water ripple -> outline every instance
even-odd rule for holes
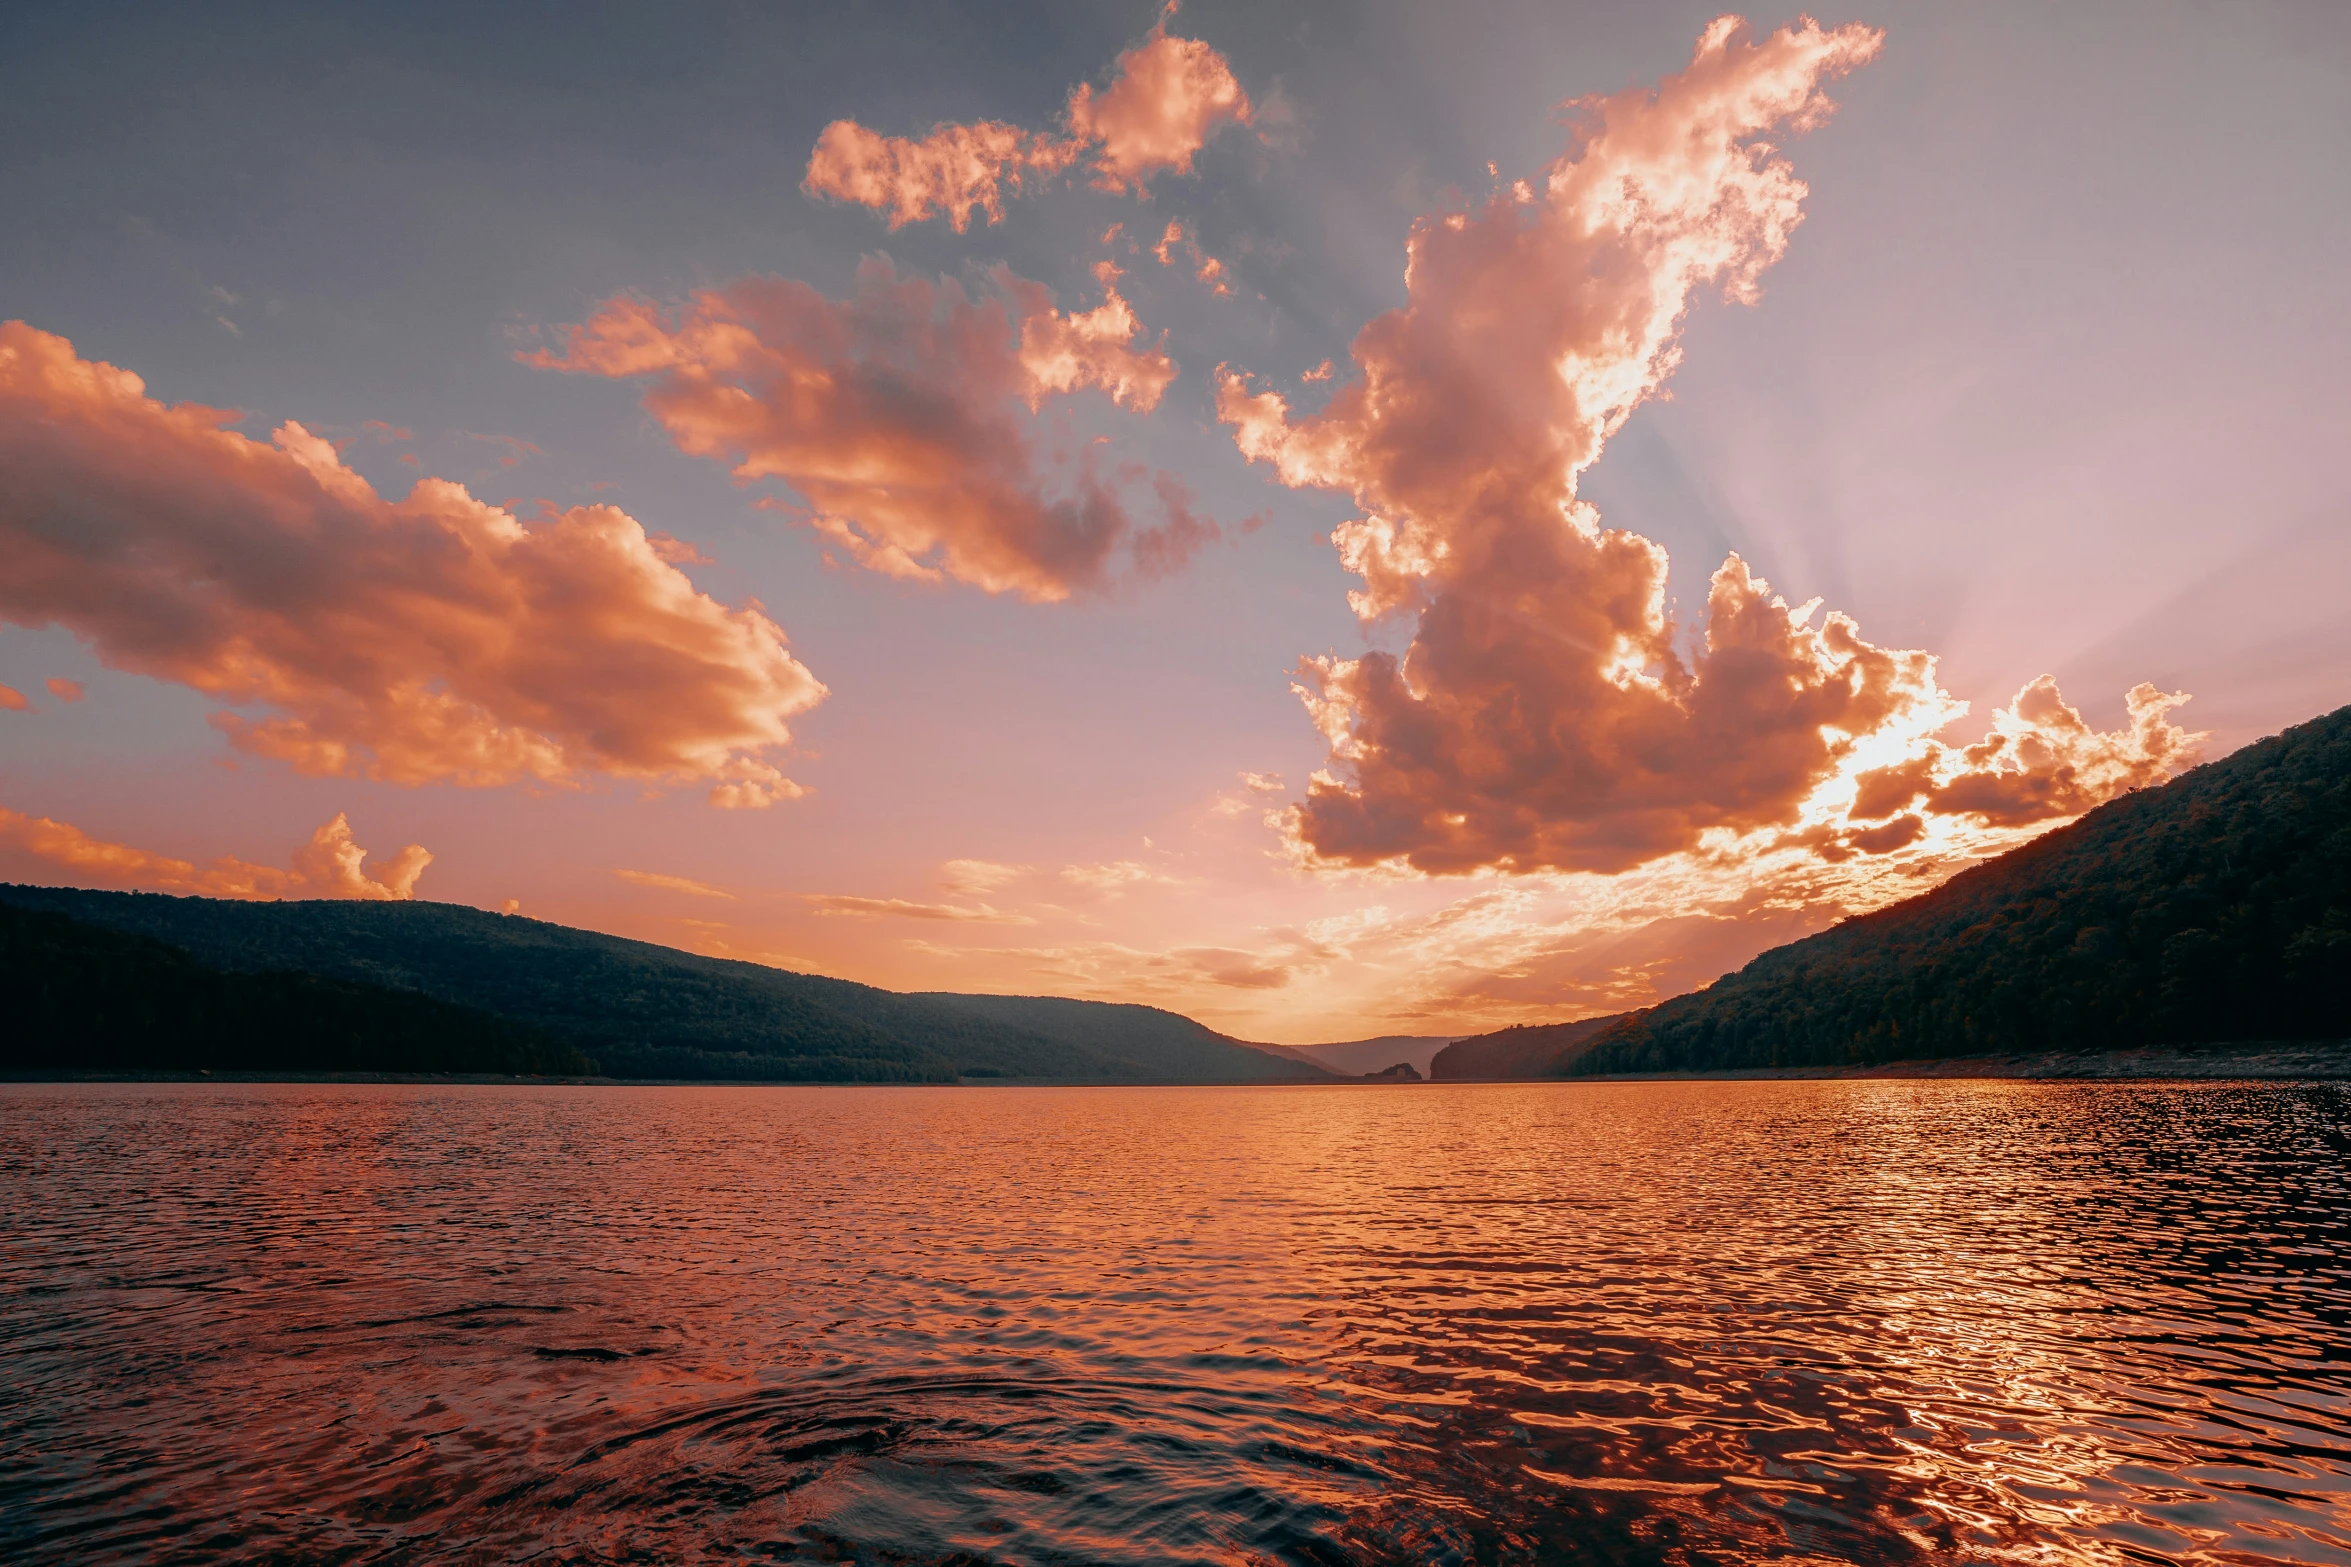
[[[67,1086],[0,1089],[0,1555],[31,1562],[824,1561],[869,1563],[2351,1562],[2351,1100],[2333,1086],[1807,1082],[1161,1090]]]

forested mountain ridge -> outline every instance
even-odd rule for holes
[[[938,992],[916,994],[909,999],[937,1001],[1003,1025],[1130,1063],[1153,1077],[1220,1081],[1325,1080],[1332,1069],[1287,1058],[1285,1053],[1225,1036],[1188,1017],[1151,1006],[1050,997],[1006,996]]]
[[[2345,708],[2110,804],[1916,897],[1767,953],[1711,987],[1614,1020],[1549,1065],[1549,1075],[1846,1065],[2016,1052],[2088,1052],[2177,1043],[2335,1038],[2351,1035],[2351,708]]]
[[[595,1071],[595,1063],[536,1028],[414,993],[290,972],[239,973],[206,968],[179,948],[50,912],[0,905],[0,993],[7,997],[7,1028],[0,1031],[0,1071],[161,1071],[446,1072],[568,1075]]]
[[[1148,1007],[1105,1012],[1097,1041],[1068,1017],[1056,1028],[1027,1027],[990,1013],[1000,998],[908,995],[448,904],[334,901],[248,902],[0,884],[0,904],[47,910],[180,948],[201,966],[234,972],[292,971],[430,997],[521,1023],[595,1059],[609,1076],[949,1082],[959,1076],[1056,1077],[1117,1081],[1305,1079],[1323,1075]],[[1127,1010],[1173,1020],[1189,1031],[1171,1060],[1160,1047],[1182,1030],[1137,1027]]]
[[[1434,1055],[1429,1076],[1434,1080],[1502,1080],[1549,1077],[1571,1052],[1578,1052],[1599,1032],[1618,1021],[1621,1013],[1560,1024],[1522,1025],[1492,1033],[1457,1040]]]

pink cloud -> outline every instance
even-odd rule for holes
[[[639,299],[617,298],[567,334],[561,351],[524,356],[535,367],[646,380],[645,405],[683,452],[726,462],[740,481],[782,480],[801,503],[778,506],[873,571],[926,582],[947,578],[1045,601],[1108,583],[1122,550],[1139,576],[1170,570],[1219,528],[1193,513],[1182,481],[1127,464],[1105,470],[1093,445],[1058,460],[1039,451],[1047,402],[1093,390],[1131,412],[1153,409],[1178,369],[1117,290],[1117,266],[1098,264],[1104,300],[1089,311],[1061,314],[1044,286],[997,269],[978,298],[954,281],[902,276],[882,257],[861,264],[853,296],[837,301],[798,281],[758,277],[699,294],[671,312]],[[1143,528],[1131,517],[1123,491],[1148,477],[1162,521]]]
[[[1253,109],[1223,56],[1201,41],[1169,36],[1164,16],[1145,41],[1120,56],[1112,85],[1098,93],[1087,83],[1072,90],[1065,112],[1067,135],[1032,132],[1002,122],[940,123],[920,139],[886,136],[848,119],[833,121],[819,135],[804,178],[805,190],[882,212],[893,229],[938,215],[962,233],[976,211],[993,223],[1003,219],[1003,199],[1089,159],[1095,185],[1104,190],[1141,192],[1149,178],[1161,172],[1190,173],[1194,154],[1225,124],[1249,124]]]
[[[804,895],[813,912],[822,916],[865,918],[906,918],[938,921],[1030,925],[1036,923],[1032,916],[999,910],[984,903],[967,906],[921,902],[895,898],[876,898],[842,894]]]
[[[61,702],[74,703],[83,700],[86,695],[86,688],[80,683],[65,677],[51,677],[45,681],[46,689]]]
[[[1148,177],[1160,172],[1191,173],[1193,155],[1225,124],[1250,124],[1253,108],[1222,55],[1202,41],[1168,35],[1165,15],[1143,43],[1121,55],[1113,84],[1097,96],[1088,84],[1075,89],[1068,104],[1068,121],[1074,135],[1098,148],[1093,164],[1096,185],[1109,191],[1141,190]]]
[[[341,813],[317,830],[282,870],[223,856],[206,866],[91,837],[73,825],[0,808],[0,848],[35,862],[45,873],[67,875],[74,883],[240,899],[314,898],[406,900],[433,856],[419,845],[405,846],[386,867],[371,875],[365,867],[366,851],[357,845],[346,817]]]
[[[1606,528],[1576,485],[1613,433],[1671,374],[1689,301],[1703,287],[1748,303],[1800,220],[1805,187],[1767,135],[1816,127],[1831,109],[1821,84],[1871,59],[1883,35],[1858,25],[1826,31],[1809,20],[1755,42],[1735,17],[1708,27],[1688,68],[1656,87],[1585,102],[1575,143],[1538,178],[1510,183],[1479,209],[1421,218],[1408,238],[1407,304],[1367,324],[1350,349],[1356,374],[1313,416],[1220,366],[1218,408],[1245,457],[1270,464],[1283,484],[1346,491],[1364,513],[1333,534],[1343,562],[1364,584],[1349,597],[1360,618],[1417,617],[1407,653],[1305,659],[1298,689],[1331,744],[1333,766],[1312,780],[1290,824],[1307,859],[1357,867],[1399,861],[1425,872],[1618,870],[1695,846],[1703,834],[1790,825],[1842,773],[1892,765],[1965,709],[1939,688],[1931,655],[1873,646],[1847,616],[1789,605],[1734,555],[1715,574],[1691,637],[1667,615],[1667,553],[1640,535]],[[1820,835],[1824,853],[1889,852],[1906,828]],[[2135,774],[2128,767],[2076,773],[2085,797]],[[1985,756],[2022,756],[2013,740]]]
[[[1152,252],[1162,265],[1176,265],[1176,252],[1180,249],[1189,255],[1195,278],[1210,285],[1212,292],[1220,297],[1231,297],[1234,291],[1222,261],[1206,254],[1194,238],[1180,222],[1171,220]],[[1316,379],[1311,374],[1304,379]]]
[[[624,512],[594,505],[523,520],[439,479],[421,480],[401,502],[385,501],[320,438],[289,421],[265,445],[223,427],[232,416],[194,404],[162,405],[133,373],[76,357],[68,341],[13,321],[0,326],[0,620],[73,630],[111,666],[182,683],[232,707],[212,720],[238,747],[312,773],[485,785],[609,774],[714,783],[720,804],[760,804],[799,792],[763,754],[789,740],[786,721],[826,694],[758,608],[730,609],[696,590]]]
[[[946,216],[957,233],[966,231],[973,211],[983,212],[991,224],[1002,219],[1005,190],[1017,192],[1031,179],[1065,170],[1082,152],[1080,144],[997,122],[938,125],[920,139],[885,136],[847,119],[832,122],[820,133],[804,178],[804,187],[811,193],[870,207],[884,214],[893,229],[937,215]]]
[[[302,425],[284,422],[266,445],[226,429],[226,412],[148,398],[138,375],[77,357],[67,340],[13,321],[0,325],[0,618],[24,625],[64,625],[114,667],[183,683],[236,708],[213,719],[234,745],[309,772],[480,786],[599,773],[715,782],[726,803],[761,803],[798,793],[763,753],[791,739],[785,721],[826,695],[757,608],[729,608],[694,589],[625,512],[594,504],[524,522],[440,479],[422,479],[404,500],[385,500]]]
[[[2161,781],[2194,760],[2202,738],[2170,722],[2169,712],[2189,700],[2185,693],[2163,693],[2145,682],[2125,694],[2129,726],[2114,732],[2098,732],[2064,699],[2054,678],[2044,674],[2022,689],[2009,708],[1995,710],[1992,729],[1983,740],[1960,749],[1936,745],[1910,761],[1861,775],[1850,815],[1855,820],[1887,815],[1922,800],[1930,812],[1973,817],[1988,826],[2011,826],[2077,815],[2122,793]]]

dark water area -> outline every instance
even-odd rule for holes
[[[0,1088],[0,1558],[15,1563],[828,1561],[868,1563],[2351,1562],[2351,1098],[2341,1086],[1859,1082],[1689,1082],[1360,1088],[952,1089],[67,1085]]]

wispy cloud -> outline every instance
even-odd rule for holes
[[[985,904],[963,905],[921,902],[895,898],[874,898],[841,894],[809,894],[804,899],[818,915],[866,918],[896,918],[1019,925],[1035,925],[1033,917],[1016,912],[999,910]]]
[[[655,889],[679,892],[699,897],[733,900],[736,894],[708,884],[679,876],[628,869],[616,869],[614,873],[618,878],[633,884]]]

